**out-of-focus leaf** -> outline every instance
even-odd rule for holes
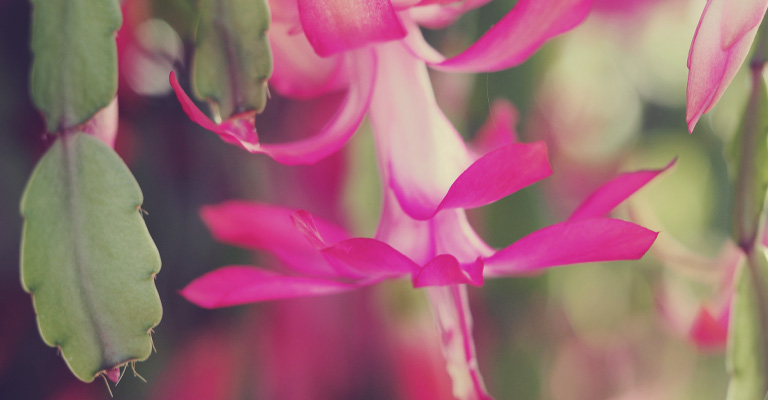
[[[757,251],[748,261],[753,266],[742,265],[739,275],[733,302],[727,347],[726,365],[731,375],[728,391],[727,400],[738,400],[763,399],[768,389],[766,379],[768,371],[766,367],[768,356],[766,352],[764,335],[762,326],[768,315],[760,315],[766,311],[765,305],[760,306],[760,300],[765,301],[765,295],[768,291],[768,282],[764,281],[768,274],[768,262],[763,251]],[[755,274],[750,273],[750,267],[757,271],[757,276],[764,278],[758,282],[753,282],[756,278]],[[756,286],[760,287],[762,295],[758,295]]]
[[[147,230],[140,212],[143,197],[138,185],[128,169],[116,153],[96,138],[80,133],[62,135],[39,162],[28,183],[22,199],[21,212],[25,219],[22,236],[21,277],[24,288],[32,294],[41,335],[47,344],[58,347],[70,368],[79,379],[89,382],[104,371],[134,360],[146,360],[152,349],[151,329],[161,321],[162,309],[153,279],[160,269],[159,254]]]
[[[729,151],[731,158],[731,164],[736,175],[734,214],[734,230],[736,242],[743,246],[753,246],[757,235],[768,187],[768,93],[764,79],[759,74],[757,86],[753,90],[745,111],[745,115],[739,128],[730,145]]]
[[[33,0],[33,18],[31,46],[34,57],[31,74],[31,88],[33,103],[45,114],[48,130],[54,132],[82,124],[99,110],[107,106],[114,99],[117,89],[117,53],[115,34],[123,22],[118,0],[69,0],[65,1]]]
[[[194,56],[192,77],[195,96],[200,100],[206,100],[211,106],[215,119],[228,118],[234,114],[250,111],[262,112],[266,104],[267,94],[267,81],[272,73],[272,56],[266,34],[270,24],[270,11],[266,0],[202,0],[200,6],[200,18],[196,34],[196,51]]]

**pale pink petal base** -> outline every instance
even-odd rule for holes
[[[439,328],[442,343],[443,353],[447,363],[447,368],[453,384],[453,394],[457,399],[466,400],[492,400],[486,389],[479,368],[472,333],[472,319],[465,285],[454,285],[426,289],[432,310]]]

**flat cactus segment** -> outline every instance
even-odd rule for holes
[[[235,114],[254,111],[260,113],[264,109],[267,99],[267,81],[272,74],[273,64],[270,46],[267,36],[270,20],[270,11],[266,0],[202,0],[200,4],[200,18],[195,37],[196,47],[193,63],[192,81],[195,97],[208,102],[212,107],[215,119],[226,119]]]
[[[163,310],[153,281],[161,265],[158,251],[148,232],[140,212],[143,196],[137,183],[126,166],[113,150],[94,137],[80,133],[60,136],[36,166],[22,197],[21,212],[24,218],[21,252],[21,276],[23,288],[32,294],[41,336],[48,345],[59,347],[68,366],[79,379],[88,382],[111,368],[136,360],[141,361],[149,357],[152,350],[151,329],[160,322]]]
[[[44,113],[49,132],[55,132],[74,127],[87,121],[98,111],[108,105],[116,95],[118,83],[117,52],[115,36],[123,21],[118,0],[33,0],[33,14],[31,48],[34,56],[31,73],[31,93],[35,106]]]

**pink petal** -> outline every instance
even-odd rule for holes
[[[496,201],[551,175],[552,171],[547,159],[547,147],[543,141],[528,144],[516,143],[495,150],[483,156],[467,168],[456,180],[432,215],[440,210],[450,208],[463,208],[468,209],[482,206]]]
[[[505,99],[497,99],[493,103],[488,117],[485,122],[480,128],[473,139],[470,145],[472,151],[476,154],[481,155],[510,144],[518,142],[517,134],[515,127],[519,120],[519,113],[512,103]]]
[[[626,221],[607,218],[593,218],[559,223],[531,233],[485,260],[487,275],[497,276],[524,273],[548,267],[589,262],[640,259],[654,242],[658,233]]]
[[[732,46],[737,42],[743,39],[746,34],[754,28],[759,26],[764,17],[768,4],[768,0],[741,0],[736,2],[732,1],[724,4],[721,26],[722,32],[722,48],[726,49]]]
[[[316,133],[311,135],[299,135],[307,138],[284,143],[265,144],[259,143],[258,136],[254,128],[253,115],[236,116],[217,126],[199,110],[181,88],[173,72],[170,78],[171,84],[184,110],[190,118],[204,128],[217,133],[224,141],[237,145],[250,152],[266,154],[282,164],[294,165],[299,164],[312,164],[339,150],[343,147],[356,130],[363,118],[370,102],[376,71],[376,59],[370,51],[347,53],[343,57],[350,74],[350,85],[345,98],[339,109],[327,124]]]
[[[768,4],[766,0],[750,0],[742,2],[733,2],[722,0],[708,0],[696,31],[689,53],[688,64],[689,72],[687,90],[687,112],[686,119],[691,132],[702,115],[710,110],[718,101],[736,74],[746,58]]]
[[[203,220],[215,239],[221,242],[256,250],[265,250],[274,254],[287,266],[296,271],[312,275],[331,277],[337,275],[318,252],[295,227],[290,218],[294,210],[265,204],[231,201],[216,205],[202,207],[200,213]],[[350,237],[343,229],[318,218],[317,224],[324,235],[334,242]]]
[[[592,0],[521,0],[503,18],[463,53],[434,65],[434,67],[445,70],[472,72],[486,72],[497,71],[519,65],[527,59],[548,40],[577,26],[586,18],[590,11]]]
[[[291,33],[291,25],[284,23],[273,23],[268,35],[272,51],[274,67],[272,76],[269,81],[270,88],[283,96],[296,99],[309,99],[336,90],[342,90],[349,85],[347,74],[343,70],[343,57],[339,56],[326,58],[322,58],[315,53],[305,35]]]
[[[395,12],[390,0],[299,0],[298,5],[301,22],[304,32],[316,53],[323,57],[345,51],[362,47],[372,43],[394,40],[403,38],[406,33]]]
[[[340,276],[357,279],[362,278],[375,278],[396,277],[417,271],[419,267],[411,260],[388,244],[379,240],[366,238],[354,238],[340,241],[329,247],[319,233],[313,216],[308,212],[301,210],[293,213],[292,218],[296,227],[317,250],[321,251],[325,258]]]
[[[181,293],[186,299],[204,308],[216,308],[270,300],[329,294],[353,289],[368,284],[364,282],[346,283],[331,280],[280,275],[263,269],[245,266],[228,266],[208,273],[196,279],[183,289]]]
[[[730,304],[726,305],[716,316],[706,307],[702,307],[696,317],[690,329],[689,334],[692,341],[700,348],[704,350],[719,350],[725,348],[728,335],[728,328],[730,312]]]
[[[492,400],[485,387],[479,368],[472,333],[472,319],[465,285],[451,285],[453,286],[433,287],[426,289],[439,330],[442,343],[443,353],[446,360],[448,372],[453,382],[453,395],[458,399]]]
[[[412,276],[412,280],[414,288],[418,288],[432,286],[442,286],[460,284],[471,284],[475,286],[482,286],[483,282],[483,262],[479,259],[473,263],[466,265],[461,265],[454,256],[446,254],[442,254],[431,260]]]
[[[430,204],[430,199],[419,199],[413,197],[414,188],[403,185],[397,180],[393,180],[392,187],[405,211],[415,219],[430,219],[440,210],[452,208],[475,208],[494,202],[516,191],[551,175],[552,171],[547,159],[547,149],[544,141],[530,144],[515,143],[488,153],[469,166],[453,183],[439,204]]]
[[[490,0],[470,0],[448,1],[430,1],[426,0],[419,2],[418,6],[410,10],[409,15],[422,26],[432,29],[442,29],[447,27],[457,21],[462,15],[471,10],[487,4]]]
[[[322,250],[322,253],[331,264],[342,271],[354,271],[359,278],[394,278],[415,272],[419,267],[410,259],[386,243],[371,238],[353,238],[335,244]]]
[[[617,206],[660,174],[669,169],[676,163],[676,158],[662,169],[656,170],[647,170],[621,174],[596,190],[583,202],[579,206],[572,214],[568,220],[572,221],[583,219],[601,217],[609,213]]]

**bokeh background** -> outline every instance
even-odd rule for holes
[[[120,33],[120,126],[116,149],[130,167],[144,192],[147,224],[164,262],[156,283],[164,306],[164,316],[153,337],[158,352],[136,367],[148,384],[127,374],[113,391],[115,399],[450,399],[450,387],[436,331],[422,292],[411,289],[409,281],[386,283],[352,293],[204,311],[183,299],[177,292],[200,274],[228,264],[273,265],[270,257],[215,243],[199,218],[199,207],[231,199],[247,199],[301,207],[330,218],[342,218],[353,231],[369,237],[375,230],[380,204],[372,138],[367,121],[344,151],[313,167],[285,167],[227,144],[186,119],[166,79],[172,68],[188,83],[195,15],[194,0],[125,0],[124,28]],[[593,13],[583,25],[550,43],[522,66],[499,73],[472,75],[432,73],[439,104],[461,132],[471,139],[497,101],[510,101],[518,110],[517,132],[524,141],[547,140],[554,176],[470,214],[474,226],[489,243],[500,248],[544,225],[562,220],[590,191],[621,171],[661,167],[677,156],[677,166],[620,208],[617,216],[632,218],[661,233],[659,240],[685,247],[704,258],[716,258],[729,235],[730,185],[723,150],[736,125],[747,93],[746,77],[738,76],[721,102],[689,136],[685,122],[686,56],[704,0],[596,0]],[[568,266],[530,277],[487,281],[482,289],[470,288],[480,366],[490,390],[498,399],[594,400],[599,399],[724,399],[727,382],[722,346],[699,348],[687,338],[698,305],[716,301],[720,282],[711,264],[670,263],[654,249],[642,261]],[[0,399],[103,399],[109,396],[103,383],[82,384],[71,375],[62,359],[39,338],[31,301],[19,284],[20,198],[28,175],[52,139],[28,95],[31,5],[26,0],[0,0]],[[513,0],[495,0],[442,31],[424,31],[428,41],[448,54],[460,52],[515,4]],[[278,126],[296,115],[301,107],[274,96],[259,124]],[[340,168],[347,171],[342,188],[325,186],[323,176]],[[342,203],[321,207],[324,197],[342,196]],[[316,176],[317,186],[298,185],[308,176]]]

